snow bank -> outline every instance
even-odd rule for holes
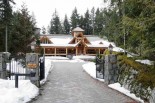
[[[95,59],[95,56],[82,55],[78,55],[80,56],[73,56],[73,59],[82,59],[87,60],[91,60]]]
[[[20,80],[19,83],[19,88],[14,88],[15,86],[14,80],[4,80],[0,79],[0,103],[25,103],[29,101],[33,98],[39,94],[39,89],[28,80]]]
[[[129,90],[128,90],[123,87],[120,87],[122,86],[118,83],[114,83],[116,84],[112,84],[108,85],[109,87],[114,89],[132,98],[136,100],[142,102],[140,103],[144,103],[144,101],[139,98],[134,95],[136,94],[131,94]],[[100,79],[96,78],[96,67],[95,63],[91,62],[90,62],[88,63],[87,63],[83,65],[83,69],[92,77],[95,79],[97,79],[103,82],[104,82],[104,79]]]
[[[54,59],[51,57],[45,57],[45,78],[44,79],[40,81],[41,86],[42,85],[47,81],[47,77],[50,72],[53,68],[53,64],[51,63],[51,59]],[[58,58],[59,58],[59,57],[58,56]]]
[[[139,98],[134,95],[136,94],[130,93],[131,92],[123,87],[120,87],[122,86],[118,83],[115,83],[113,84],[108,85],[109,87],[118,91],[136,100],[142,102],[140,103],[144,103],[144,101]]]
[[[149,60],[145,59],[147,60],[135,60],[138,62],[143,63],[141,64],[153,65],[153,62]]]
[[[95,79],[99,80],[100,81],[104,82],[104,79],[102,79],[96,78],[96,66],[94,62],[90,62],[88,63],[83,65],[83,69],[92,77]]]

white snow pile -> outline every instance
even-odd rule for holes
[[[141,64],[153,65],[153,62],[149,60],[145,59],[147,60],[135,60],[138,62],[143,63]]]
[[[59,56],[46,56],[46,59],[51,60],[68,60],[70,58]]]
[[[130,93],[131,92],[123,87],[121,87],[120,83],[115,83],[113,84],[108,85],[109,87],[118,91],[136,100],[142,102],[140,103],[144,103],[144,101],[139,98],[134,95],[136,94]]]
[[[116,84],[112,84],[108,85],[109,87],[114,89],[132,98],[136,100],[142,102],[140,103],[144,103],[144,101],[139,98],[134,95],[136,94],[131,94],[129,90],[128,90],[123,87],[120,87],[122,86],[118,83],[114,83]],[[97,79],[104,82],[104,79],[100,79],[96,78],[96,67],[95,63],[91,62],[87,63],[83,65],[83,69],[92,77],[95,79]]]
[[[87,60],[91,60],[95,59],[95,56],[82,55],[78,55],[80,56],[73,56],[73,59],[82,59]]]
[[[35,86],[35,85],[30,82],[30,80],[19,80],[18,88],[15,88],[15,80],[6,80],[0,79],[0,103],[25,103],[29,101],[33,98],[37,96],[39,93],[39,88]],[[47,58],[45,58],[45,79],[41,81],[41,84],[45,83],[48,75],[51,70],[52,70],[53,66],[51,63],[51,58],[50,60],[47,56]],[[23,69],[20,63],[17,63],[19,64],[15,67],[17,67],[21,69],[20,73],[22,73],[24,68]],[[9,68],[9,67],[10,66],[6,67]],[[12,61],[15,62],[17,61]]]
[[[4,80],[0,79],[0,103],[25,103],[29,101],[33,98],[39,94],[39,89],[28,80],[20,80],[19,83],[19,88],[15,88],[15,81],[13,80]]]
[[[53,68],[53,64],[51,62],[51,58],[49,57],[45,57],[45,78],[44,79],[40,81],[41,86],[42,85],[47,81],[47,77],[49,73],[50,73]],[[52,59],[53,59],[53,58],[52,57]]]
[[[71,38],[51,38],[50,40],[55,44],[60,44],[64,45],[68,44],[71,40]]]

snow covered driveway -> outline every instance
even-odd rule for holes
[[[34,103],[132,103],[136,103],[136,102],[128,97],[116,91],[109,88],[104,83],[99,81],[92,78],[82,69],[82,64],[83,66],[84,62],[72,62],[69,60],[64,60],[66,61],[57,60],[59,61],[54,61],[52,62],[54,66],[54,67],[51,73],[49,74],[48,79],[49,80],[45,86],[43,87],[44,89],[41,96],[39,96],[38,100],[31,102]]]

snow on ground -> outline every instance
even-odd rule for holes
[[[29,101],[33,98],[39,94],[39,88],[38,88],[34,85],[28,80],[19,80],[19,88],[15,88],[15,81],[13,80],[4,80],[0,79],[0,103],[25,103]],[[72,60],[67,59],[69,58],[63,57],[56,57],[48,56],[46,57],[45,58],[45,79],[44,79],[39,83],[44,84],[46,82],[48,74],[52,70],[53,66],[52,62],[68,62],[73,63],[82,62],[86,62],[80,59],[94,59],[94,57],[92,56],[74,56]],[[119,91],[132,98],[142,102],[143,103],[143,101],[136,97],[135,96],[134,94],[130,94],[130,92],[124,88],[119,85],[121,84],[115,83],[108,86]],[[95,63],[91,62],[87,62],[87,63],[83,65],[83,69],[91,76],[96,79],[96,69]],[[105,81],[102,79],[97,79],[99,80],[103,82]]]
[[[73,59],[79,59],[90,60],[94,60],[95,58],[95,56],[82,55],[78,55],[80,56],[73,56]]]
[[[33,98],[37,96],[39,93],[39,88],[35,86],[35,85],[30,82],[30,80],[19,80],[18,83],[19,81],[18,87],[20,88],[15,88],[15,80],[6,80],[0,79],[0,103],[25,103],[29,101]],[[47,56],[47,58],[45,58],[45,79],[41,81],[41,84],[45,83],[45,82],[47,78],[47,76],[52,69],[53,67],[53,65],[51,65],[51,58],[50,60]],[[22,69],[24,69],[19,62],[17,66],[18,67]],[[23,70],[19,71],[19,72],[23,72],[21,71]],[[15,62],[14,60],[13,62]],[[8,66],[7,68],[9,68]]]
[[[136,94],[130,93],[131,92],[123,87],[121,87],[120,83],[115,83],[113,84],[108,85],[109,87],[118,91],[136,100],[142,102],[140,103],[144,103],[144,101],[139,98],[134,95]]]
[[[15,84],[14,82],[16,81],[12,80],[4,80],[0,79],[0,103],[25,103],[29,101],[33,98],[39,94],[39,89],[28,80],[20,80],[19,83],[19,88],[15,88]]]
[[[53,68],[53,64],[51,62],[51,58],[49,57],[45,57],[45,78],[44,79],[40,81],[41,86],[42,85],[47,81],[47,77],[49,73],[50,73]]]
[[[149,60],[145,59],[147,60],[135,60],[138,62],[143,63],[141,64],[153,65],[153,62]]]
[[[135,94],[129,93],[131,92],[123,87],[120,87],[122,86],[118,83],[114,83],[116,84],[112,84],[108,85],[109,87],[114,89],[132,98],[136,100],[142,102],[140,103],[144,103],[144,101],[134,95]],[[83,69],[92,77],[95,79],[97,79],[99,78],[96,78],[96,68],[95,63],[91,62],[87,63],[83,65]],[[104,79],[100,79],[99,80],[104,82]]]

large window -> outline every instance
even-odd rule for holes
[[[96,51],[93,49],[87,49],[86,53],[89,54],[96,54]]]
[[[66,53],[66,48],[62,49],[64,48],[59,48],[61,49],[57,49],[56,53],[57,51],[57,54],[61,54]]]
[[[54,48],[45,48],[45,53],[48,54],[54,54]]]

